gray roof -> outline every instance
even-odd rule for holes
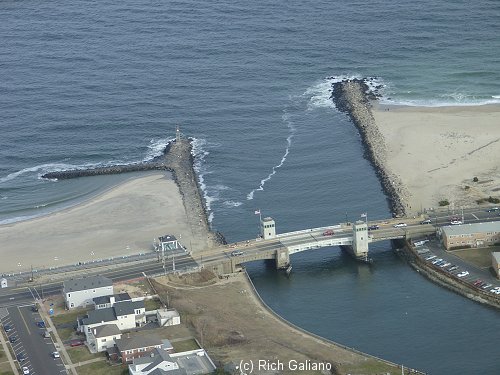
[[[110,303],[110,297],[112,296],[102,296],[94,298],[93,299],[94,304],[98,305],[102,304],[106,304]],[[126,301],[131,300],[130,294],[126,293],[119,293],[121,294],[116,294],[112,295],[115,297],[115,302]]]
[[[495,222],[490,222],[476,223],[457,225],[443,226],[442,229],[444,233],[448,236],[453,235],[457,235],[479,233],[500,232],[500,221]]]
[[[115,340],[116,346],[120,352],[127,350],[150,347],[162,344],[162,339],[154,335],[149,334],[147,335],[135,335],[131,337],[123,337],[120,339]]]
[[[162,242],[171,242],[176,241],[176,237],[172,235],[166,235],[159,237],[159,240]]]
[[[96,338],[113,336],[114,335],[118,335],[121,333],[117,325],[115,324],[104,324],[106,325],[99,326],[92,329]]]
[[[155,368],[159,365],[164,361],[171,362],[176,362],[176,360],[170,357],[169,353],[164,350],[155,348],[149,355],[144,357],[134,358],[133,363],[135,365],[147,365],[143,370],[144,374],[155,375],[166,375],[164,374],[173,375],[187,375],[186,369],[182,368],[171,370],[167,372],[161,369]]]
[[[128,301],[124,301],[116,303],[112,306],[115,311],[116,316],[120,316],[134,314],[134,310],[136,309],[145,308],[145,305],[143,300],[139,301],[134,301],[136,302]]]
[[[92,310],[88,312],[87,317],[82,319],[82,321],[83,325],[87,325],[99,323],[104,322],[108,322],[117,320],[114,309],[112,308],[103,308],[105,309]]]
[[[103,287],[108,287],[113,285],[112,280],[106,277],[99,275],[95,276],[84,277],[79,279],[70,279],[63,282],[63,288],[66,293],[98,288]]]

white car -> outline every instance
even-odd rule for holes
[[[394,228],[398,228],[407,227],[407,224],[405,223],[397,223],[399,224],[395,224],[394,227]]]
[[[22,366],[22,369],[23,375],[29,375],[30,373],[30,372],[29,368],[24,366],[23,368]]]
[[[464,277],[470,274],[469,273],[468,271],[464,271],[456,275],[459,277]]]
[[[461,225],[462,223],[462,221],[458,220],[453,220],[449,223],[452,225]]]
[[[60,358],[60,354],[56,351],[52,353],[53,358],[57,359],[55,358]]]

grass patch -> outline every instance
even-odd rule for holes
[[[103,361],[101,362],[97,362],[82,366],[77,367],[77,371],[79,375],[129,375],[128,367],[122,365],[110,366],[107,362]]]
[[[3,362],[5,363],[0,363],[0,375],[14,375],[14,374],[10,365],[8,362]]]
[[[71,310],[71,311],[56,315],[51,317],[52,322],[57,326],[68,324],[77,324],[77,317],[80,316],[86,315],[86,313],[91,309],[78,309],[74,310]]]
[[[67,348],[68,355],[70,356],[72,362],[75,363],[81,362],[101,357],[105,357],[103,353],[94,354],[90,352],[86,346],[81,346],[77,347]]]
[[[5,356],[6,358],[5,352],[2,350],[0,350],[0,359],[4,358]]]
[[[67,340],[71,338],[75,332],[72,328],[61,328],[56,330],[61,340],[63,341]]]
[[[378,361],[374,359],[367,359],[364,363],[352,364],[347,364],[339,366],[341,370],[341,373],[370,374],[402,374],[401,369],[397,367]],[[403,374],[410,374],[409,369],[405,369]]]
[[[158,299],[154,298],[155,299],[144,300],[146,312],[147,311],[151,311],[156,310],[162,308],[162,304],[161,303]]]
[[[493,247],[483,248],[476,249],[478,248],[467,249],[451,251],[454,255],[467,262],[475,265],[481,268],[486,268],[490,267],[492,263],[491,259],[492,259],[491,253],[496,251],[500,251],[500,248],[497,246]]]
[[[189,340],[184,340],[172,343],[173,349],[174,347],[175,352],[181,352],[193,350],[200,349],[200,348],[194,339],[187,339]]]

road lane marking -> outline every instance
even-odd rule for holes
[[[31,334],[31,332],[24,318],[20,309],[20,307],[17,307],[17,308],[22,319],[25,325],[28,332],[28,334],[32,335]]]

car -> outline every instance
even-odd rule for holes
[[[441,265],[439,266],[442,268],[448,267],[451,263],[447,262]]]
[[[424,259],[428,260],[427,261],[431,260],[437,257],[434,255],[431,256]]]
[[[52,357],[55,358],[53,359],[60,358],[60,353],[59,355],[58,351],[54,351],[56,352],[52,352]]]
[[[450,223],[452,225],[461,225],[462,223],[462,221],[460,220],[451,220]]]
[[[86,341],[82,340],[74,339],[76,340],[71,340],[70,345],[72,347],[74,347],[81,346],[85,344],[85,342]]]
[[[432,220],[430,219],[427,219],[423,220],[419,223],[423,225],[424,224],[432,224]]]
[[[26,358],[24,354],[25,353],[21,353],[16,356],[18,357],[16,357],[18,362],[22,362],[26,360]]]
[[[10,336],[9,339],[10,342],[13,343],[17,341],[17,337],[15,336]]]
[[[379,225],[372,225],[368,227],[368,230],[378,230],[380,228]]]
[[[433,259],[432,264],[436,264],[444,260],[441,258],[439,258],[434,260]]]
[[[478,279],[474,281],[473,284],[474,286],[478,286],[481,282],[482,284],[482,280]]]
[[[469,273],[468,271],[463,271],[460,273],[456,275],[461,278],[462,277],[464,277],[470,274]]]
[[[33,313],[34,312],[38,312],[38,310],[39,310],[37,305],[33,305],[31,309]]]
[[[231,252],[231,256],[236,257],[234,256],[239,256],[243,255],[243,252],[239,250],[236,250]]]
[[[482,289],[487,289],[491,288],[492,284],[487,284],[483,286],[482,285]]]
[[[455,265],[451,265],[451,267],[447,270],[449,271],[453,271],[458,269],[459,267]]]
[[[23,375],[29,375],[30,373],[30,371],[28,367],[24,366],[23,368],[22,366]]]
[[[405,223],[397,223],[399,224],[395,224],[394,227],[394,228],[398,228],[407,227],[407,224]]]
[[[11,326],[7,324],[8,325],[4,325],[4,328],[5,332],[10,332],[12,330],[12,326]]]
[[[500,210],[500,208],[498,207],[493,207],[488,209],[487,208],[486,212],[495,212]]]
[[[419,240],[421,241],[416,241],[414,242],[414,246],[419,247],[419,246],[423,246],[426,243],[430,241],[428,240]]]
[[[325,236],[329,236],[334,235],[334,231],[330,229],[329,229],[325,231],[324,231],[322,235]]]
[[[45,328],[45,324],[44,321],[37,321],[36,324],[39,328]]]

